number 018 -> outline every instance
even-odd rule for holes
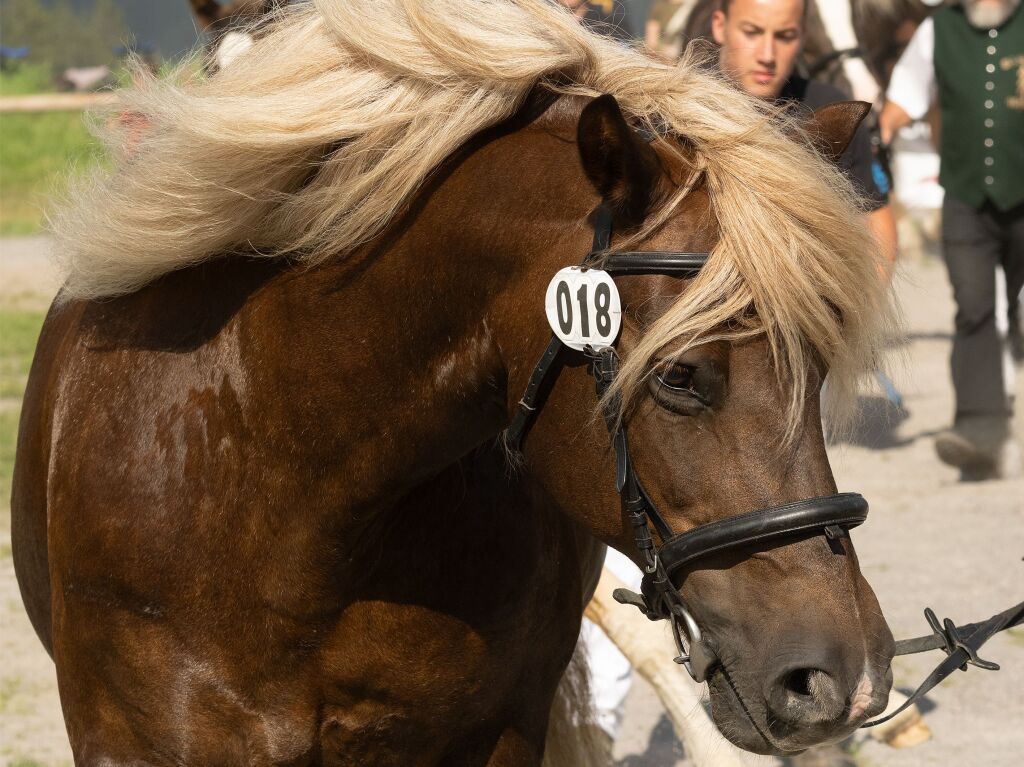
[[[612,322],[609,312],[611,303],[610,288],[606,283],[599,284],[594,292],[593,307],[588,300],[589,284],[581,283],[576,293],[580,317],[580,332],[583,337],[591,337],[591,314],[593,312],[597,333],[606,339],[610,334]],[[569,335],[573,327],[573,309],[568,282],[562,281],[557,285],[557,315],[560,328],[564,334]]]

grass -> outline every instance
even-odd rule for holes
[[[42,63],[22,63],[14,70],[0,72],[0,95],[24,95],[44,92],[53,90],[53,74],[50,66]]]
[[[44,316],[42,311],[22,311],[0,308],[0,399],[21,398]]]
[[[32,234],[42,229],[48,199],[53,193],[62,191],[66,173],[76,172],[103,157],[103,150],[88,131],[81,112],[49,112],[45,113],[16,113],[0,115],[0,236]],[[0,94],[5,96],[41,92],[51,89],[49,74],[45,68],[25,66],[12,73],[0,73]]]
[[[0,508],[6,507],[9,503],[19,415],[22,396],[35,347],[44,316],[43,312],[0,309]]]
[[[63,190],[65,174],[78,172],[103,156],[101,148],[85,127],[82,114],[78,112],[52,112],[34,114],[4,114],[0,119],[0,235],[22,235],[36,233],[42,228],[49,197]]]
[[[12,701],[19,691],[21,684],[21,678],[17,676],[0,677],[0,713],[6,712],[10,707]]]

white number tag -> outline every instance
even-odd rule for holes
[[[621,302],[615,283],[607,272],[596,269],[582,270],[578,267],[567,267],[558,271],[548,286],[545,301],[546,314],[553,333],[566,345],[579,351],[588,345],[597,350],[613,344],[621,328]]]

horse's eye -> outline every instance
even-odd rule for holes
[[[657,370],[655,374],[660,385],[673,390],[680,391],[686,391],[694,393],[694,368],[679,363],[666,365]]]
[[[648,386],[655,400],[665,409],[686,416],[698,415],[707,412],[712,406],[712,398],[714,375],[711,365],[697,365],[666,361],[656,368],[653,374],[648,380]]]

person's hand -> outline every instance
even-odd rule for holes
[[[586,13],[587,7],[587,0],[558,0],[559,3],[569,10],[573,12],[576,16],[581,17]]]
[[[883,146],[888,147],[895,135],[900,129],[911,124],[913,120],[905,110],[893,101],[889,100],[885,104],[879,116],[879,133]]]

